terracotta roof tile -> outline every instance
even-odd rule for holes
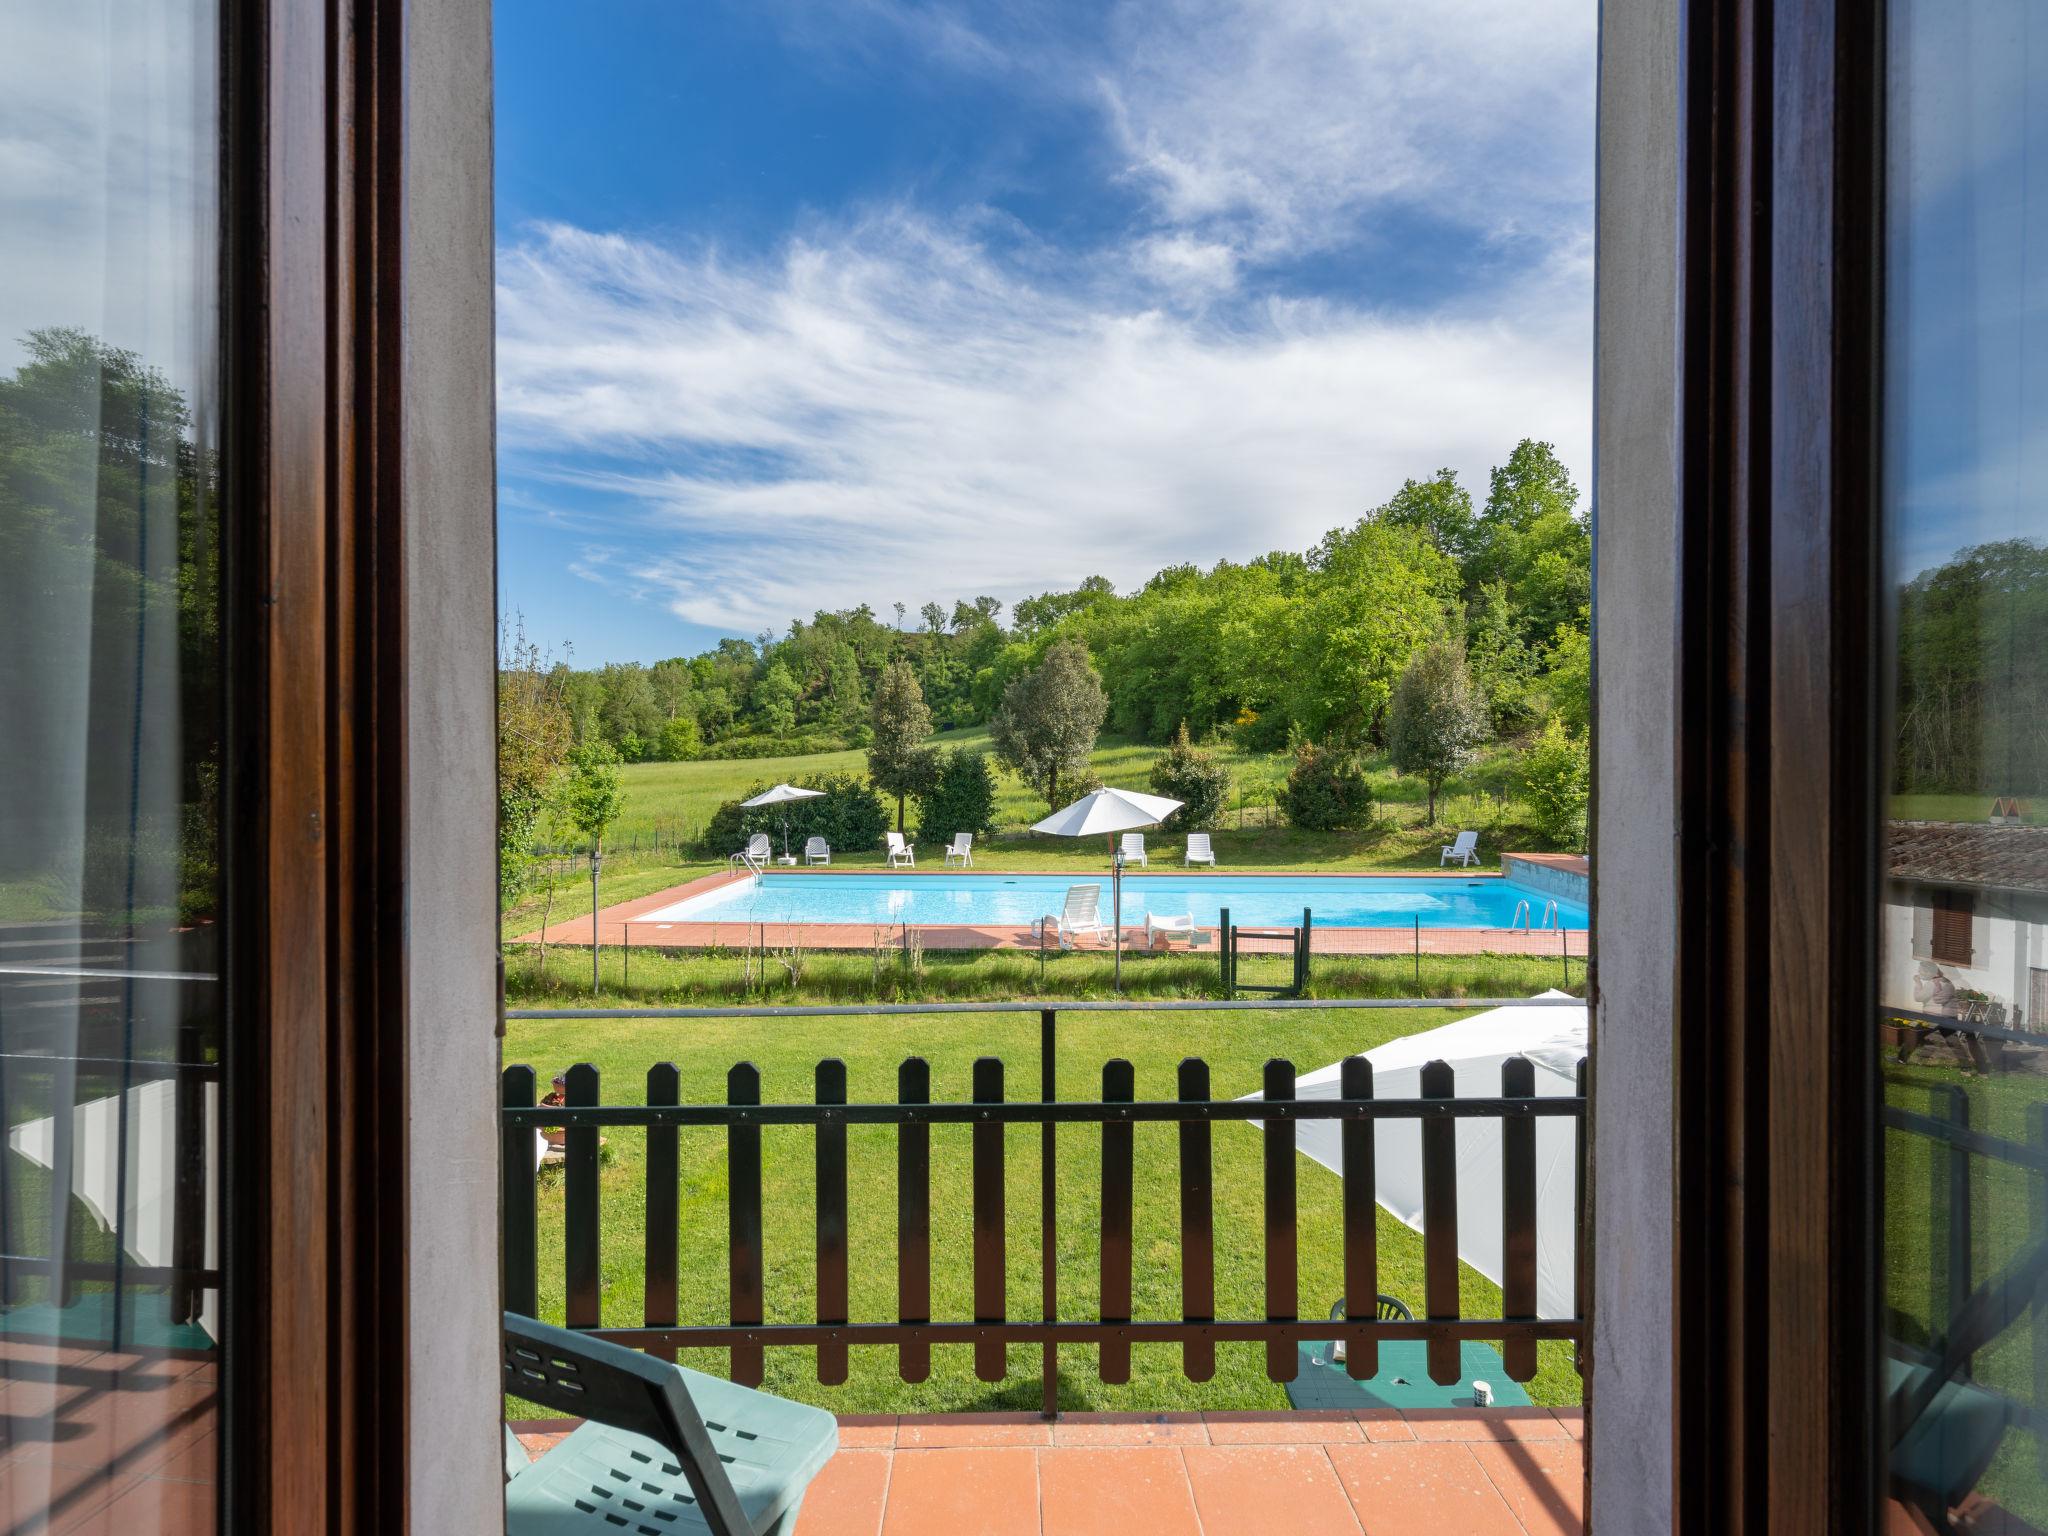
[[[2048,827],[1894,820],[1889,826],[1887,867],[1892,878],[1955,885],[1968,885],[2048,892]]]

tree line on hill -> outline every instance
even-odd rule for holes
[[[979,754],[935,751],[928,738],[955,726],[987,724],[996,756],[1053,806],[1088,787],[1088,759],[1099,732],[1172,745],[1154,772],[1164,791],[1203,807],[1211,783],[1219,810],[1229,777],[1200,744],[1226,736],[1247,750],[1296,752],[1281,807],[1299,826],[1357,827],[1372,811],[1359,753],[1381,749],[1426,783],[1431,820],[1440,786],[1488,740],[1522,741],[1542,782],[1525,785],[1556,840],[1571,843],[1584,823],[1589,672],[1590,536],[1575,484],[1549,444],[1524,439],[1493,472],[1482,503],[1448,469],[1415,481],[1306,551],[1162,570],[1129,594],[1099,576],[1018,602],[1006,617],[997,598],[923,605],[914,627],[900,602],[890,624],[867,605],[794,622],[784,637],[729,638],[694,657],[580,670],[548,660],[517,632],[505,648],[511,762],[562,763],[570,752],[627,760],[794,755],[854,746],[868,751],[867,795],[901,828],[915,802],[924,834],[986,830],[994,784]],[[835,781],[807,819],[843,818],[853,785]],[[522,807],[540,804],[546,772],[506,775]],[[767,829],[728,806],[708,835]]]
[[[1391,499],[1302,552],[1276,551],[1243,563],[1170,566],[1127,594],[1099,576],[1004,607],[995,597],[923,605],[914,622],[901,602],[887,618],[867,604],[794,622],[784,636],[729,637],[696,656],[579,669],[558,661],[549,668],[578,742],[602,738],[626,761],[794,755],[870,744],[874,693],[892,665],[908,667],[936,730],[992,723],[1008,686],[1064,641],[1080,642],[1103,677],[1112,734],[1164,744],[1184,722],[1198,739],[1226,730],[1251,750],[1279,750],[1294,736],[1347,747],[1381,742],[1394,682],[1415,650],[1438,636],[1459,641],[1493,733],[1520,734],[1557,711],[1575,731],[1584,729],[1591,542],[1575,485],[1549,445],[1525,439],[1493,473],[1483,504],[1448,470],[1405,483]],[[507,656],[508,669],[546,659]]]

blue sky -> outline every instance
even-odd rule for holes
[[[591,0],[568,7],[502,0],[497,7],[501,601],[540,643],[586,663],[673,655],[864,600],[882,612],[990,592],[1007,600],[1100,573],[1126,588],[1162,565],[1300,547],[1443,464],[1477,488],[1521,435],[1550,438],[1583,482],[1589,469],[1594,12],[1591,1],[1256,0],[952,4],[929,0]]]

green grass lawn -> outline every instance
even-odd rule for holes
[[[1979,823],[1988,821],[1994,797],[1990,794],[1931,793],[1892,794],[1888,812],[1895,819]],[[2026,796],[2023,800],[2026,824],[2048,826],[2048,801]]]
[[[741,797],[754,786],[815,774],[866,774],[866,753],[850,750],[786,758],[627,764],[622,770],[626,807],[611,836],[615,843],[650,842],[658,828],[697,835],[721,803]],[[1223,821],[1228,829],[1262,827],[1279,819],[1272,809],[1275,791],[1285,781],[1292,759],[1284,753],[1249,753],[1227,744],[1212,749],[1233,775],[1233,797]],[[1463,825],[1516,819],[1523,809],[1509,796],[1510,752],[1496,746],[1451,784],[1439,815]],[[1091,767],[1107,784],[1146,789],[1151,763],[1166,750],[1157,745],[1104,737],[1091,755]],[[1017,776],[999,768],[995,820],[998,833],[1020,832],[1049,809]],[[1369,765],[1376,797],[1405,824],[1410,810],[1419,818],[1427,794],[1422,784],[1376,759]],[[934,735],[934,745],[988,750],[989,736],[985,726]]]
[[[727,1068],[744,1059],[761,1069],[766,1103],[811,1100],[816,1062],[835,1055],[846,1062],[851,1100],[893,1100],[898,1063],[915,1054],[931,1063],[934,1099],[965,1100],[976,1057],[1001,1057],[1011,1097],[1031,1096],[1038,1080],[1038,1020],[1030,1013],[781,1020],[512,1020],[503,1059],[533,1065],[542,1080],[578,1061],[599,1067],[605,1103],[644,1103],[647,1067],[668,1060],[680,1068],[684,1101],[722,1101]],[[1157,1015],[1066,1015],[1060,1022],[1059,1094],[1068,1099],[1100,1097],[1102,1063],[1119,1055],[1134,1064],[1139,1099],[1174,1097],[1177,1063],[1188,1055],[1207,1060],[1218,1097],[1254,1091],[1267,1058],[1289,1059],[1300,1072],[1459,1016],[1452,1010],[1389,1011],[1288,1010],[1265,1014],[1191,1011]],[[931,1378],[915,1386],[899,1380],[893,1348],[855,1348],[846,1385],[821,1387],[810,1348],[770,1350],[766,1389],[841,1412],[923,1412],[1036,1407],[1040,1396],[1038,1351],[1012,1348],[1009,1380],[996,1386],[975,1380],[968,1346],[935,1347]],[[1091,1347],[1060,1350],[1060,1401],[1065,1410],[1285,1408],[1284,1388],[1264,1378],[1262,1346],[1220,1344],[1214,1379],[1198,1385],[1182,1377],[1178,1346],[1135,1346],[1128,1385],[1103,1385]],[[770,1128],[763,1133],[767,1321],[815,1320],[813,1136],[804,1128]],[[1219,1124],[1214,1132],[1217,1315],[1241,1319],[1264,1316],[1261,1138],[1245,1125]],[[857,1126],[848,1133],[851,1317],[858,1322],[895,1318],[895,1132]],[[686,1132],[680,1137],[681,1317],[686,1324],[727,1320],[726,1165],[722,1132]],[[1166,1320],[1180,1315],[1176,1129],[1168,1125],[1140,1125],[1135,1132],[1134,1316]],[[614,1131],[601,1172],[602,1322],[638,1326],[644,1313],[645,1133]],[[1070,1126],[1059,1131],[1058,1266],[1062,1317],[1098,1315],[1100,1130]],[[937,1127],[932,1134],[933,1316],[972,1318],[968,1127]],[[1008,1312],[1017,1318],[1039,1315],[1039,1129],[1016,1126],[1006,1139]],[[1324,1312],[1342,1291],[1340,1180],[1304,1157],[1299,1160],[1299,1312]],[[540,1191],[540,1310],[551,1321],[563,1317],[563,1185],[551,1170]],[[1418,1306],[1422,1296],[1421,1238],[1380,1212],[1380,1289]],[[1532,1400],[1576,1404],[1581,1389],[1566,1344],[1544,1344]],[[1498,1316],[1498,1290],[1466,1269],[1460,1295],[1467,1316]],[[724,1375],[723,1352],[686,1352],[684,1363]]]
[[[1937,1188],[1937,1173],[1946,1178],[1949,1154],[1924,1135],[1890,1130],[1884,1141],[1884,1299],[1895,1335],[1922,1346],[1930,1339],[1930,1317],[1946,1286],[1937,1276],[1936,1256],[1947,1254],[1949,1201],[1945,1184]],[[1940,1093],[1958,1087],[1967,1101],[1970,1126],[2009,1141],[2028,1141],[2028,1109],[2048,1099],[2048,1079],[2029,1074],[1974,1075],[1949,1066],[1896,1067],[1886,1058],[1886,1103],[1928,1114]],[[2004,1162],[1973,1156],[1969,1161],[1971,1197],[1971,1284],[1980,1285],[2013,1260],[2034,1238],[2031,1207],[2038,1190],[2035,1176]],[[2048,1527],[2048,1500],[2030,1436],[2017,1429],[2009,1432],[1981,1486],[1986,1494],[2036,1527]],[[2048,1324],[2030,1311],[1974,1358],[1975,1380],[2025,1403],[2036,1403],[2033,1366],[2035,1330]]]
[[[851,952],[729,949],[688,955],[636,947],[630,959],[615,946],[600,954],[598,995],[592,997],[589,948],[549,949],[543,971],[538,945],[512,947],[506,955],[506,996],[512,1006],[589,1008],[750,1004],[1104,999],[1116,995],[1113,956],[1099,952],[943,951],[907,952],[893,933],[871,951]],[[1554,986],[1581,991],[1587,972],[1583,958],[1424,954],[1315,957],[1306,995],[1312,998],[1409,997],[1443,998],[1528,996]],[[1222,997],[1219,956],[1182,952],[1125,955],[1122,995],[1134,998],[1197,999]],[[1238,976],[1246,986],[1290,982],[1291,958],[1283,955],[1240,955]]]

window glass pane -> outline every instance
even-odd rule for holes
[[[2035,0],[1894,0],[1889,9],[1885,301],[1885,641],[1892,762],[1881,933],[1885,1340],[1880,1370],[1894,1529],[2030,1530],[2048,1527],[2048,1399],[2048,1078],[2048,585],[2048,9]]]
[[[0,1116],[0,1439],[0,1527],[10,1530],[204,1531],[215,1528],[216,1380],[221,1324],[216,1178],[222,1009],[218,979],[220,721],[216,147],[217,19],[211,0],[82,0],[12,8],[0,52],[0,496]]]

